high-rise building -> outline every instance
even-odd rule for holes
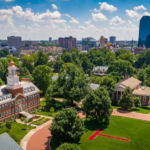
[[[116,37],[115,36],[111,36],[110,39],[110,43],[115,44],[116,42]]]
[[[11,37],[7,37],[8,43],[9,46],[13,46],[17,48],[20,48],[22,45],[22,41],[21,37],[9,36]]]
[[[96,47],[96,40],[91,37],[86,37],[88,38],[82,38],[82,50],[87,50],[88,51],[93,48]]]
[[[49,41],[51,44],[52,40],[52,37],[49,37]]]
[[[107,47],[107,40],[108,42],[107,38],[106,38],[103,36],[101,36],[100,41],[100,48]]]
[[[59,42],[59,47],[65,48],[69,50],[68,51],[72,49],[72,48],[76,48],[76,38],[73,38],[71,35],[70,37],[60,38],[59,39],[58,44]]]
[[[138,43],[138,47],[145,47],[146,45],[146,48],[150,48],[150,16],[143,16],[140,21],[139,30],[139,36]]]

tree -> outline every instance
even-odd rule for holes
[[[42,65],[47,65],[49,56],[48,55],[43,53],[43,51],[39,51],[37,55],[37,60],[35,64],[35,66]]]
[[[124,49],[119,49],[115,51],[116,57],[117,57],[123,54],[128,53],[132,53],[128,50]]]
[[[0,62],[0,78],[4,81],[6,81],[6,78],[8,74],[8,70],[9,62],[8,63],[7,59],[1,59]]]
[[[146,75],[144,70],[142,68],[137,74],[138,79],[141,81],[143,82],[141,83],[144,83],[146,78]]]
[[[0,77],[0,86],[4,85],[4,83]]]
[[[0,51],[0,57],[5,57],[5,55],[3,51]]]
[[[50,128],[51,134],[52,134],[54,139],[57,139],[57,141],[62,142],[78,142],[83,134],[85,129],[83,120],[77,116],[77,111],[75,109],[71,108],[66,108],[64,109],[63,109],[57,114],[52,123]]]
[[[20,70],[20,75],[19,76],[20,80],[23,78],[28,78],[32,80],[33,80],[33,78],[29,71],[26,67],[22,67]]]
[[[125,60],[131,62],[129,63],[133,64],[133,57],[131,53],[123,53],[116,58],[118,59]]]
[[[5,48],[1,50],[5,55],[5,58],[8,54],[9,56],[9,50],[6,48]]]
[[[50,115],[54,113],[54,108],[52,106],[50,109]]]
[[[55,150],[81,150],[81,148],[77,145],[75,144],[65,143],[61,145]]]
[[[78,102],[84,98],[86,92],[87,94],[88,85],[88,81],[87,77],[82,70],[75,65],[70,63],[65,63],[67,64],[64,64],[60,71],[58,78],[54,83],[55,84],[51,85],[51,90],[49,90],[49,93],[46,93],[50,95],[50,96],[55,95],[63,96],[69,103],[70,101],[72,105],[73,104],[73,100]]]
[[[15,53],[13,53],[14,58],[15,57],[18,57],[19,55],[19,53],[17,52]]]
[[[31,74],[34,68],[34,58],[31,56],[30,56],[25,55],[21,57],[22,65],[22,67],[26,67],[29,71]]]
[[[107,76],[103,76],[105,77],[102,77],[100,84],[101,86],[105,86],[107,89],[109,93],[110,98],[112,95],[113,95],[116,82],[115,81],[113,78]]]
[[[124,91],[123,95],[122,95],[120,100],[119,103],[119,104],[122,108],[123,109],[127,110],[132,108],[134,105],[134,98],[132,94],[132,89],[131,91],[130,87],[127,87]]]
[[[6,129],[7,127],[10,131],[11,129],[11,123],[8,121],[6,121]]]
[[[35,85],[44,93],[45,93],[47,89],[51,82],[52,78],[52,72],[50,68],[48,66],[44,65],[42,65],[35,67],[35,69],[33,71],[33,76]]]
[[[110,96],[109,98],[109,93],[107,91],[104,87],[101,87],[97,89],[97,90],[89,92],[86,97],[83,101],[83,110],[85,114],[86,112],[86,116],[87,118],[90,117],[93,119],[96,119],[97,121],[109,123],[109,118],[112,112],[111,101]]]
[[[0,128],[3,128],[5,124],[1,121],[0,122]]]
[[[58,57],[54,65],[54,72],[55,72],[59,73],[60,69],[61,69],[63,64],[64,64],[64,61],[60,58]]]
[[[125,74],[131,75],[132,74],[134,69],[130,62],[125,60],[122,60],[118,59],[120,60],[116,60],[109,66],[108,71],[108,73],[114,72],[118,72],[123,75],[127,75]]]
[[[139,97],[135,97],[134,100],[134,106],[137,107],[141,107],[141,101]]]

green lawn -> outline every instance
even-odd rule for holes
[[[78,144],[81,148],[83,150],[148,150],[150,147],[150,132],[149,134],[150,128],[150,122],[129,118],[117,116],[111,116],[110,119],[110,124],[107,126],[97,125],[99,124],[93,123],[88,122],[90,121],[85,121],[85,125],[87,130],[88,128],[88,132],[85,132],[80,141]],[[131,140],[130,142],[120,141],[122,140],[113,139],[105,137],[98,136],[92,141],[88,140],[88,139],[98,128],[105,128],[105,129],[102,133],[109,135],[115,136],[123,138],[126,138]],[[57,142],[52,137],[51,146],[52,150],[53,150],[57,147],[56,144]]]
[[[56,101],[55,104],[55,109],[54,107],[55,110],[53,114],[51,116],[50,114],[50,110],[49,112],[50,107],[49,109],[47,108],[46,107],[46,103],[44,98],[41,102],[40,100],[41,107],[43,107],[43,109],[39,112],[35,113],[37,114],[45,116],[54,117],[55,117],[58,112],[63,108],[63,104],[60,102]]]
[[[132,108],[131,111],[134,112],[146,114],[149,114],[150,113],[150,109],[142,108]],[[112,106],[114,110],[115,109],[121,109],[121,107],[117,106]]]
[[[15,140],[19,143],[20,143],[21,139],[23,139],[24,136],[32,129],[34,128],[30,126],[28,126],[28,130],[25,130],[25,128],[26,126],[22,124],[16,123],[18,122],[13,122],[11,128],[11,130],[8,134]],[[2,128],[0,128],[0,134],[4,133],[5,131],[6,133],[6,127],[5,126]]]

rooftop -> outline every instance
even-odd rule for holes
[[[140,87],[139,89],[135,89],[133,92],[133,95],[139,95],[150,96],[150,87]]]

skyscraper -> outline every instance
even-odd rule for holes
[[[20,48],[22,45],[22,41],[21,37],[10,36],[12,37],[7,37],[8,43],[9,46],[13,46],[17,48]]]
[[[115,44],[116,42],[116,37],[115,36],[111,36],[110,39],[110,43]]]
[[[140,21],[139,32],[138,47],[145,47],[146,45],[146,48],[150,48],[150,16],[143,16]]]
[[[106,38],[103,36],[101,36],[100,39],[100,48],[107,47],[107,38]]]
[[[68,51],[72,49],[72,48],[76,48],[76,38],[73,38],[71,35],[70,37],[60,38],[59,37],[59,42],[58,42],[60,47],[68,49]]]

